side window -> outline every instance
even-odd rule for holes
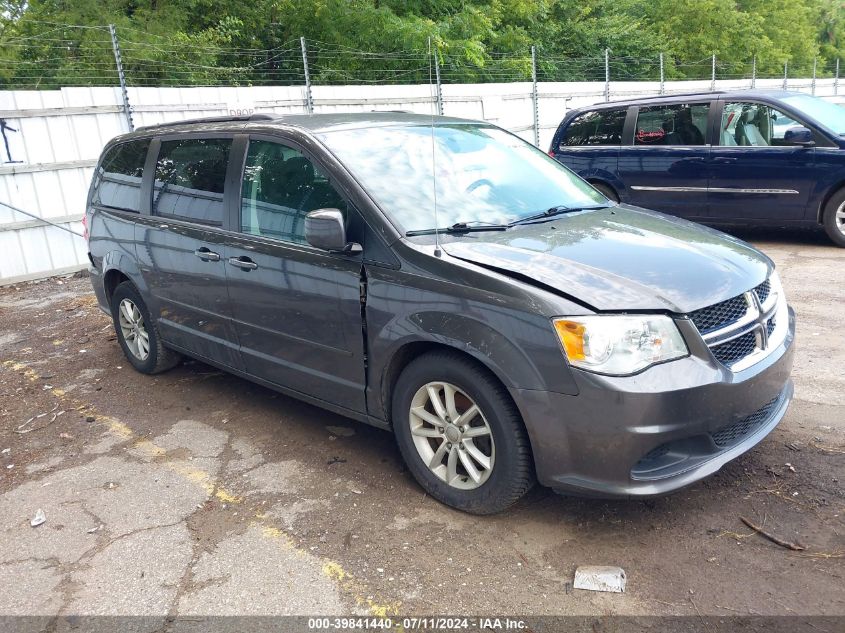
[[[784,141],[784,135],[790,128],[803,126],[803,124],[767,105],[752,103],[725,103],[722,115],[720,141],[721,146],[781,146],[788,145]]]
[[[117,209],[129,211],[139,211],[141,185],[144,165],[149,145],[149,139],[142,139],[119,144],[111,148],[101,162],[97,172],[97,178],[92,203]]]
[[[231,144],[231,139],[184,139],[162,142],[156,166],[152,210],[154,215],[166,216],[213,226],[223,226],[223,200],[224,184]]]
[[[627,109],[620,109],[585,113],[572,120],[565,131],[560,143],[561,148],[567,146],[602,145],[620,145]]]
[[[300,151],[275,142],[255,140],[250,142],[243,177],[241,209],[241,230],[245,233],[263,236],[305,245],[304,222],[307,212],[322,208],[338,208],[347,216],[346,203],[322,172]]]
[[[709,103],[703,104],[678,104],[640,107],[638,115],[634,140],[634,145],[685,146],[699,146],[705,144],[706,133],[709,110]]]

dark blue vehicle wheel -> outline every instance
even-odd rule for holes
[[[837,245],[841,247],[845,247],[845,188],[834,194],[830,199],[825,206],[823,221],[825,230],[832,241]]]

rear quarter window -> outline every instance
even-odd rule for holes
[[[612,110],[588,112],[577,116],[569,124],[565,130],[559,144],[561,148],[569,146],[608,145],[620,145],[626,116],[628,109],[616,109]]]
[[[140,193],[144,166],[150,141],[149,139],[139,139],[118,144],[109,149],[101,161],[97,171],[92,203],[94,204],[121,210],[138,212],[140,208]]]

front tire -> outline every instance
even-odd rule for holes
[[[845,247],[845,188],[834,194],[830,199],[825,206],[823,217],[823,225],[826,232],[830,239],[839,247]]]
[[[148,309],[140,294],[131,282],[125,281],[117,286],[110,300],[114,328],[121,347],[127,359],[137,371],[146,374],[156,374],[171,368],[179,362],[180,358],[177,353],[163,346],[156,324],[152,319]]]
[[[533,462],[526,432],[520,416],[507,392],[494,376],[471,360],[455,352],[441,351],[426,354],[412,361],[401,374],[394,389],[392,405],[392,422],[399,449],[410,471],[425,490],[442,503],[473,514],[490,514],[502,511],[520,499],[534,484]]]

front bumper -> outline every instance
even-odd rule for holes
[[[607,377],[572,369],[580,393],[575,396],[541,391],[515,389],[511,392],[522,414],[531,439],[538,479],[542,484],[564,492],[597,497],[645,497],[665,494],[689,485],[719,470],[723,465],[758,444],[783,419],[794,390],[790,377],[793,360],[795,324],[794,313],[790,308],[788,333],[783,341],[765,359],[737,374],[700,354],[653,367],[639,375],[624,377]]]

